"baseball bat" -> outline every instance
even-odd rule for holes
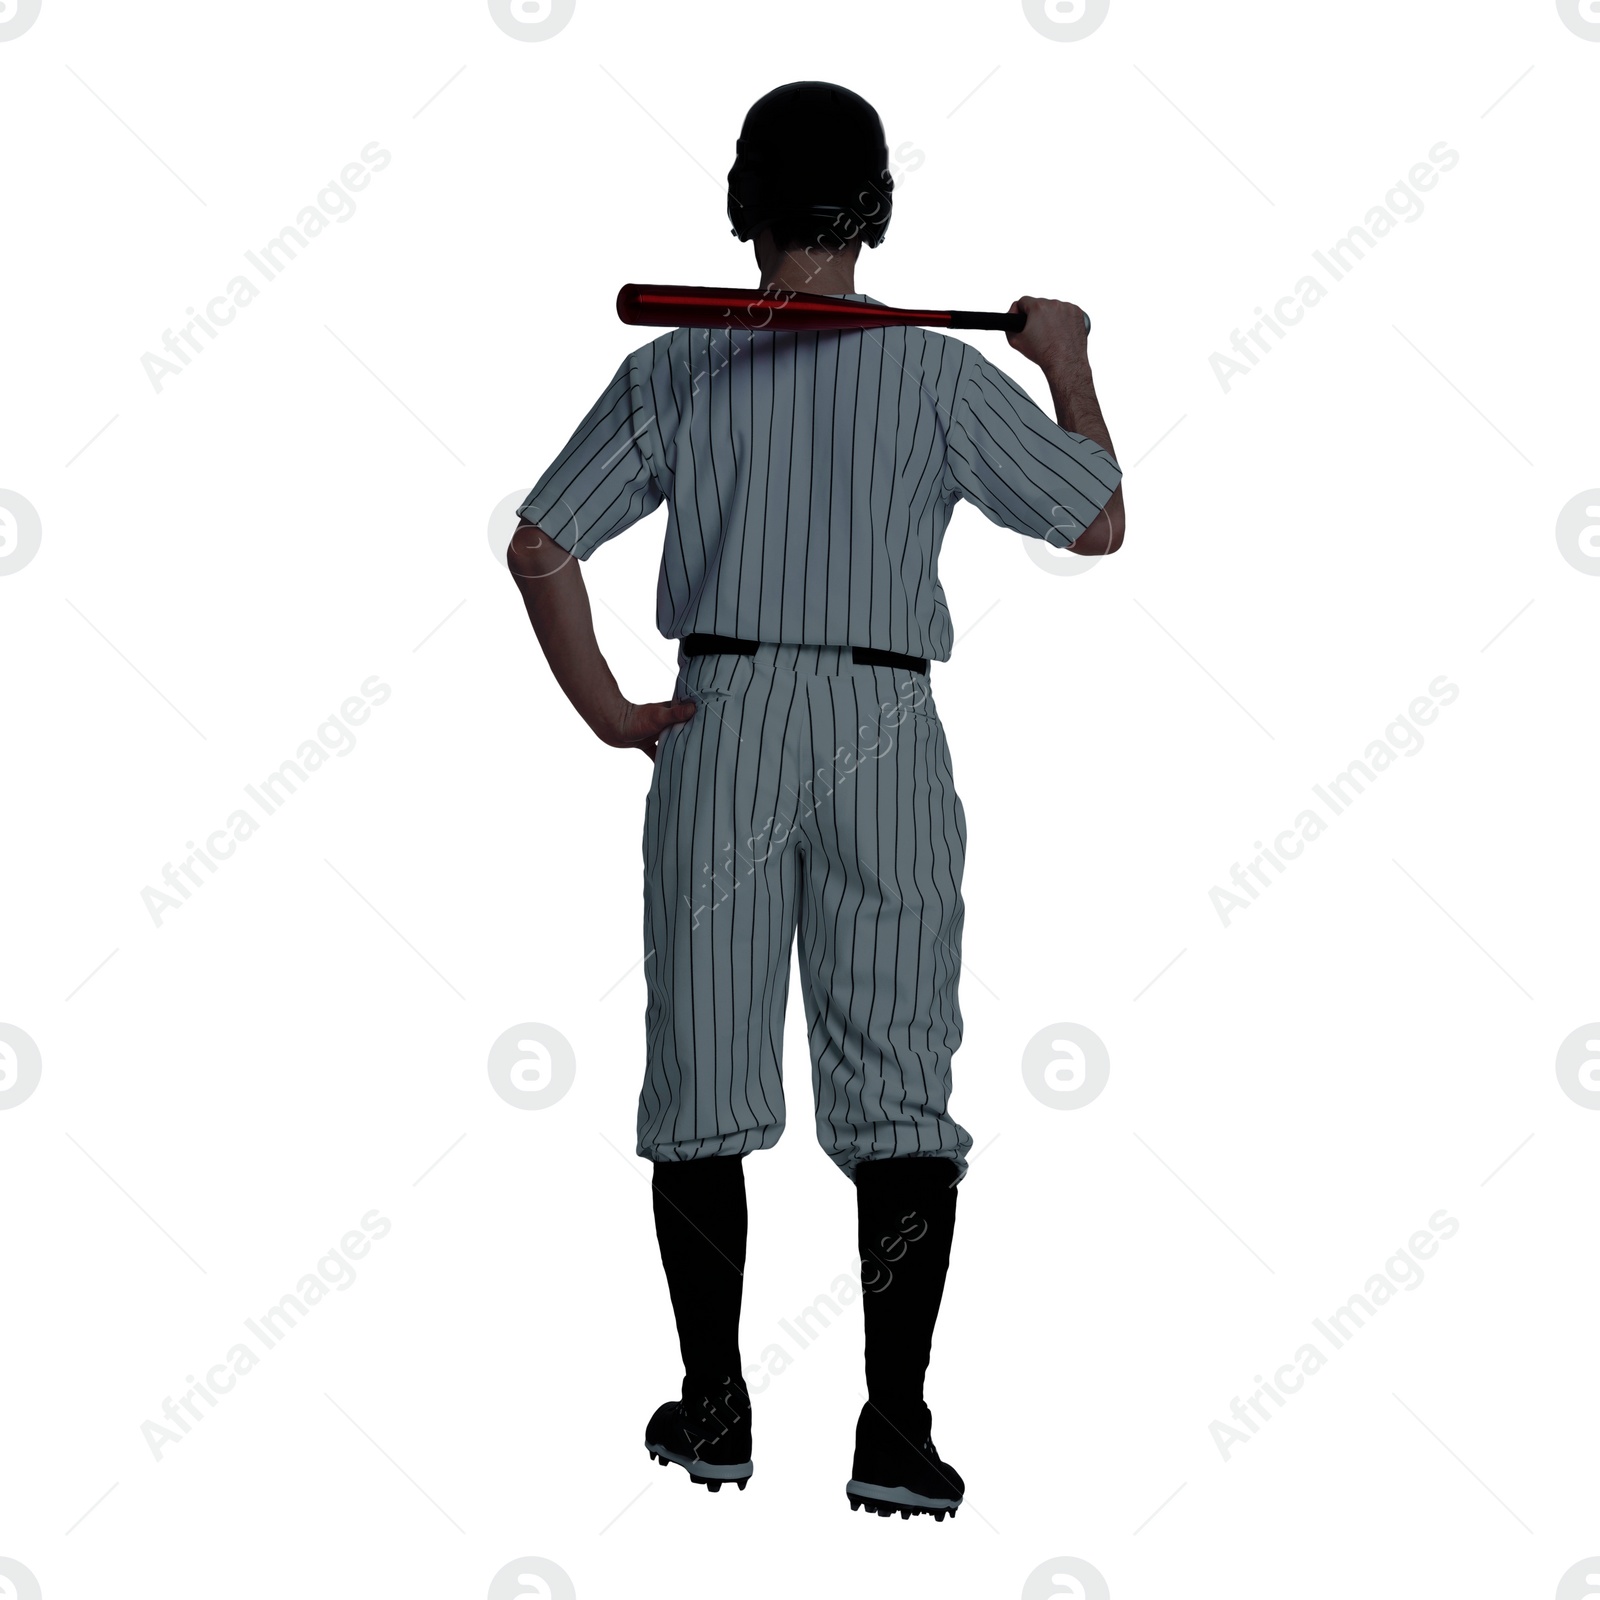
[[[623,284],[617,298],[617,315],[625,324],[664,327],[734,327],[752,331],[843,330],[915,325],[964,330],[1022,331],[1027,319],[1024,311],[998,313],[951,310],[916,310],[882,306],[787,290],[760,291],[680,285],[634,284]],[[1084,313],[1085,333],[1090,330],[1090,317]]]

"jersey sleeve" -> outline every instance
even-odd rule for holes
[[[969,345],[964,347],[946,439],[945,492],[970,501],[995,524],[1067,549],[1094,520],[1120,483],[1122,469],[1108,452],[1084,436],[1063,429],[1035,403],[1015,381]]]
[[[519,518],[538,527],[558,545],[584,560],[597,548],[654,510],[665,497],[640,444],[649,421],[635,416],[631,355],[624,361],[565,446],[519,507]]]

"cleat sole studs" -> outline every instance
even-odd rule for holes
[[[847,1497],[851,1511],[862,1510],[886,1519],[892,1518],[897,1511],[903,1521],[919,1515],[929,1515],[937,1522],[942,1522],[947,1515],[953,1519],[956,1509],[948,1507],[935,1507],[916,1505],[908,1506],[895,1502],[886,1502],[863,1497],[847,1490]]]

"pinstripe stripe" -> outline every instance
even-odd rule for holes
[[[664,637],[723,632],[785,645],[871,645],[943,661],[949,659],[954,632],[936,566],[955,501],[964,498],[999,525],[1064,548],[1094,519],[1120,481],[1120,467],[1099,445],[1060,428],[1010,376],[969,345],[926,328],[808,334],[678,329],[631,353],[519,509],[521,515],[582,559],[665,502],[668,512],[657,595],[657,624]]]

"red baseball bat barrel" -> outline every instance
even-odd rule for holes
[[[788,290],[759,291],[680,285],[624,284],[616,297],[619,320],[632,325],[667,327],[733,327],[750,331],[842,330],[917,325],[957,329],[984,329],[1019,332],[1026,324],[1026,312],[995,313],[895,308]]]

